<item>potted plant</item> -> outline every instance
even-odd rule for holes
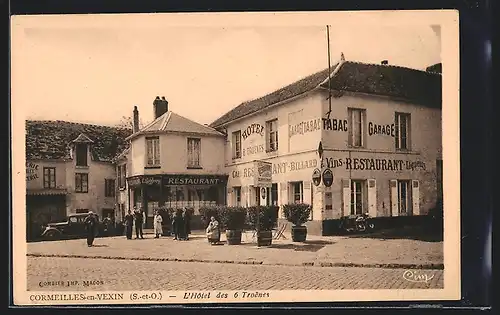
[[[283,213],[287,221],[291,222],[293,225],[291,231],[292,241],[297,242],[305,242],[307,235],[307,227],[303,224],[307,222],[310,216],[311,210],[311,206],[307,204],[301,203],[297,204],[287,204],[283,205]]]
[[[255,206],[249,208],[248,214],[248,218],[251,224],[257,232],[257,246],[270,246],[272,243],[272,230],[275,226],[277,222],[279,206]]]
[[[222,227],[226,229],[226,239],[228,245],[234,245],[241,244],[242,231],[246,222],[247,212],[244,207],[224,207],[221,212],[221,222]]]

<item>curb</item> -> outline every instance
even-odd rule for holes
[[[393,263],[389,264],[368,264],[346,263],[313,262],[291,263],[265,263],[262,261],[251,261],[219,260],[197,259],[160,258],[144,257],[132,257],[110,256],[88,255],[75,255],[53,254],[44,254],[33,253],[25,255],[28,257],[42,257],[65,258],[97,259],[120,260],[147,261],[158,261],[181,262],[213,263],[224,264],[256,265],[277,266],[309,267],[346,267],[369,268],[400,269],[431,269],[444,270],[444,264],[397,264]]]

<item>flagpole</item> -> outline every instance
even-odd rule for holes
[[[331,100],[332,96],[331,91],[331,66],[330,47],[330,42],[329,29],[329,25],[326,26],[327,30],[327,43],[328,63],[328,74],[329,94],[329,98],[328,96],[329,104],[329,109],[326,116],[328,120],[330,117],[331,112],[332,108]]]

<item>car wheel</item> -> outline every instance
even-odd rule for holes
[[[54,231],[48,231],[46,234],[46,238],[50,240],[54,240],[57,239],[58,233]]]

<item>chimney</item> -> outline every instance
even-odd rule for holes
[[[384,65],[388,65],[388,60],[384,60],[380,62],[382,63],[380,64]]]
[[[138,106],[134,106],[133,115],[133,133],[135,133],[139,131],[139,113],[137,107]]]
[[[161,98],[161,100],[159,96],[157,96],[153,103],[154,107],[154,115],[155,119],[156,119],[164,114],[168,111],[168,102],[163,95]]]

